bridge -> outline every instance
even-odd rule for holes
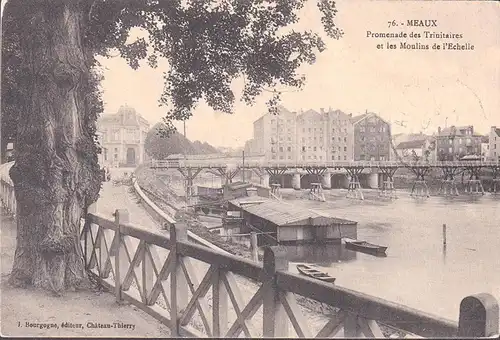
[[[254,262],[227,253],[206,243],[200,243],[190,237],[186,225],[164,215],[163,224],[169,231],[168,235],[160,234],[130,223],[131,217],[127,210],[117,209],[113,220],[96,212],[91,206],[87,215],[81,220],[80,239],[87,272],[114,295],[117,302],[129,302],[169,327],[172,336],[207,337],[306,337],[378,337],[499,337],[499,302],[491,295],[483,293],[464,297],[459,304],[459,320],[450,320],[343,287],[328,284],[289,272],[283,249],[279,247],[265,247],[263,262]],[[3,165],[0,169],[1,190],[0,198],[3,205],[15,213],[17,204],[11,181]],[[307,306],[321,306],[314,319],[322,322],[311,322]]]
[[[480,175],[487,172],[492,178],[492,184],[491,191],[495,193],[500,189],[500,163],[496,161],[423,161],[358,161],[344,162],[340,161],[322,162],[267,161],[262,157],[252,157],[245,159],[234,157],[210,157],[188,156],[187,158],[172,160],[152,160],[149,165],[151,169],[162,170],[176,169],[181,173],[186,182],[186,197],[190,198],[193,194],[193,181],[200,172],[205,171],[218,175],[227,182],[231,182],[238,173],[250,171],[258,176],[262,185],[269,186],[270,182],[276,183],[286,174],[293,173],[292,186],[296,189],[301,189],[301,178],[306,175],[315,176],[320,190],[324,188],[328,189],[332,187],[332,176],[336,176],[348,190],[347,196],[363,199],[362,186],[360,180],[361,176],[367,177],[368,186],[372,188],[379,188],[382,196],[395,198],[394,176],[398,169],[407,168],[415,175],[411,191],[412,196],[427,197],[431,194],[427,185],[426,178],[433,169],[440,169],[442,173],[440,192],[446,195],[459,195],[455,180],[460,175],[467,177],[467,183],[466,192],[484,194],[485,192]],[[338,178],[339,173],[346,175]],[[317,190],[318,186],[310,189]],[[311,197],[319,197],[315,194]]]

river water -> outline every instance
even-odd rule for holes
[[[491,293],[500,301],[500,196],[487,195],[479,197],[461,196],[452,198],[434,197],[423,199],[414,199],[403,193],[397,200],[380,200],[374,193],[364,201],[345,199],[345,192],[334,190],[327,192],[327,202],[310,201],[303,198],[303,193],[285,190],[283,195],[286,200],[341,218],[358,221],[358,239],[389,247],[385,259],[345,249],[343,245],[320,246],[316,245],[287,247],[291,271],[296,271],[295,263],[314,263],[322,269],[337,278],[336,285],[369,294],[458,321],[459,307],[462,298],[468,295],[482,292]],[[446,231],[447,247],[443,247],[443,224],[447,225]]]

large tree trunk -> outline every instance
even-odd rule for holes
[[[64,290],[78,288],[85,280],[86,276],[82,251],[79,240],[79,222],[87,205],[96,198],[96,181],[97,159],[93,138],[95,119],[90,118],[88,96],[90,77],[89,59],[82,42],[84,17],[80,1],[44,0],[22,1],[15,5],[24,7],[25,30],[21,33],[22,53],[31,71],[26,75],[27,98],[17,127],[16,160],[11,172],[17,200],[17,247],[10,282],[19,285],[33,285],[58,293]]]

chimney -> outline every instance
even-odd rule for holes
[[[438,135],[442,134],[441,133],[441,127],[438,127]]]
[[[323,115],[324,113],[324,108],[320,108],[320,111]]]
[[[248,198],[249,197],[253,197],[257,196],[257,188],[253,187],[251,187],[246,189],[247,193]]]

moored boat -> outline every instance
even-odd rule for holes
[[[386,255],[386,251],[388,247],[384,246],[376,245],[365,241],[349,240],[345,240],[346,248],[359,251],[377,255]]]
[[[304,264],[299,264],[296,266],[298,271],[303,275],[326,282],[330,283],[334,283],[336,279],[328,274],[320,271],[308,265]]]

